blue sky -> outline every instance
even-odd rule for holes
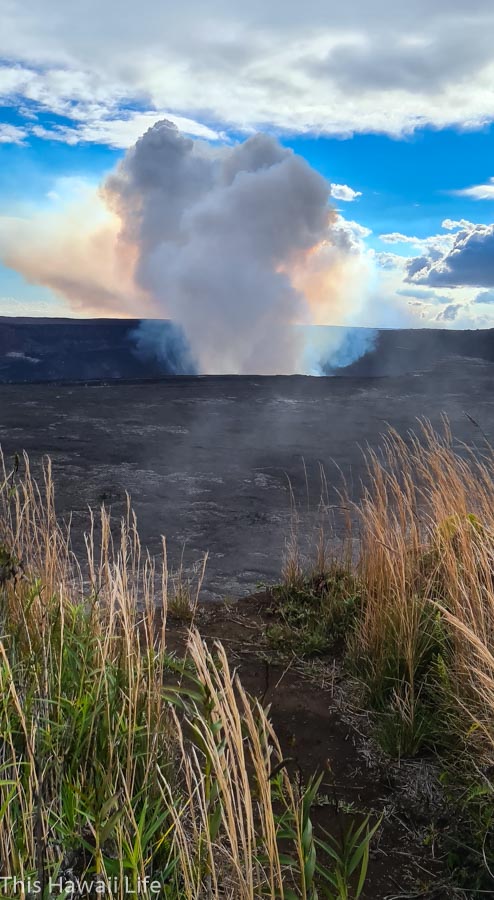
[[[338,232],[329,238],[342,246],[341,233],[347,235],[346,260],[353,272],[356,258],[369,275],[360,288],[366,299],[342,314],[341,303],[335,303],[335,318],[358,324],[400,324],[453,327],[484,327],[494,324],[493,129],[494,13],[489,2],[478,0],[466,13],[456,0],[439,0],[432,11],[425,0],[412,0],[404,10],[387,0],[378,0],[371,11],[363,0],[343,9],[338,3],[309,0],[303,7],[287,2],[240,4],[213,0],[206,17],[200,3],[188,0],[179,9],[167,10],[152,0],[144,0],[138,11],[128,3],[80,4],[50,0],[42,7],[33,0],[10,0],[0,40],[0,314],[99,315],[97,303],[87,303],[63,268],[71,242],[78,244],[77,219],[85,233],[107,221],[97,190],[145,130],[163,117],[172,120],[185,133],[218,153],[260,131],[274,136],[334,185],[331,201],[339,216]],[[117,290],[113,313],[124,315],[148,311],[141,283],[132,301],[130,283]],[[107,272],[99,278],[96,257],[90,275],[98,296],[109,294],[113,283]],[[86,266],[88,248],[74,254],[73,267]]]
[[[476,220],[479,216],[492,214],[492,203],[484,205],[471,198],[457,196],[451,192],[487,181],[493,170],[492,161],[494,157],[494,130],[490,126],[470,133],[447,129],[439,131],[428,128],[401,139],[390,138],[385,135],[356,135],[348,139],[308,138],[290,138],[287,143],[332,181],[348,184],[363,194],[358,200],[358,220],[373,231],[377,238],[380,233],[405,231],[424,238],[439,229],[444,218]]]

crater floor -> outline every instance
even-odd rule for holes
[[[0,385],[0,442],[7,457],[26,449],[35,468],[44,453],[52,458],[56,482],[58,511],[64,514],[73,511],[73,533],[80,536],[88,521],[87,506],[110,505],[118,517],[124,510],[126,489],[131,494],[144,543],[156,552],[165,534],[172,562],[178,566],[182,554],[187,565],[209,552],[205,592],[211,597],[238,596],[252,591],[259,582],[273,582],[279,577],[282,556],[291,521],[291,489],[300,510],[300,531],[310,537],[321,492],[321,466],[325,472],[330,491],[341,485],[340,469],[357,497],[365,474],[361,449],[367,444],[376,447],[389,423],[403,434],[417,425],[417,417],[427,417],[438,427],[443,413],[449,417],[455,439],[485,447],[485,438],[464,413],[474,418],[494,442],[494,363],[454,356],[421,374],[381,378],[234,377],[170,378],[152,383]]]

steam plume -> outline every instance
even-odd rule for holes
[[[41,231],[29,235],[8,253],[9,263],[33,280],[49,285],[75,304],[88,304],[93,311],[99,296],[107,313],[112,307],[112,286],[119,271],[125,274],[125,290],[116,291],[116,312],[171,319],[182,328],[200,373],[293,373],[307,370],[307,331],[294,325],[351,324],[351,311],[361,305],[367,274],[365,261],[330,204],[330,184],[304,160],[269,136],[258,134],[235,146],[212,149],[208,144],[184,137],[171,122],[162,121],[151,128],[126,155],[103,185],[99,201],[105,208],[104,264],[97,264],[100,229],[85,237],[82,245],[92,247],[95,255],[88,270],[86,253],[81,253],[81,236],[74,227],[67,229],[66,215],[59,224],[64,230],[64,259],[60,258],[55,237],[43,251]],[[148,324],[139,345],[151,351],[155,332],[157,354],[161,338],[159,328]],[[98,286],[96,268],[107,279]],[[38,252],[29,252],[34,243]]]
[[[201,152],[202,146],[182,136],[173,126],[164,121],[148,131],[125,157],[116,174],[108,179],[105,190],[107,200],[123,222],[122,239],[141,248],[136,273],[138,283],[156,298],[164,313],[182,325],[202,372],[294,372],[300,360],[302,336],[292,325],[310,321],[310,309],[305,295],[295,289],[286,270],[291,261],[321,241],[327,232],[331,218],[328,183],[302,160],[270,138],[259,134],[215,158]]]

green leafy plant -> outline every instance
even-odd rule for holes
[[[381,818],[370,828],[370,818],[368,815],[358,827],[355,822],[351,822],[339,839],[327,833],[324,840],[317,838],[315,843],[333,863],[333,870],[317,866],[317,871],[326,884],[330,886],[325,888],[325,896],[330,900],[349,900],[353,898],[357,900],[361,895],[365,884],[369,861],[370,844],[381,823]]]

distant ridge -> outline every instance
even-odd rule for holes
[[[188,363],[181,355],[180,342],[176,340],[176,329],[170,321],[160,322],[164,350],[161,354],[145,352],[135,336],[142,320],[95,318],[89,319],[16,317],[0,316],[0,383],[73,382],[110,381],[158,379],[188,372]],[[374,329],[375,339],[371,349],[350,365],[343,368],[335,368],[328,364],[322,366],[323,374],[360,377],[382,377],[426,372],[446,361],[461,365],[461,358],[478,359],[494,362],[494,329],[457,331],[440,329]],[[350,342],[353,331],[361,333],[364,329],[344,328]]]
[[[335,374],[359,377],[383,377],[427,372],[446,362],[460,362],[461,358],[482,360],[494,363],[494,329],[468,330],[424,329],[379,329],[371,350],[343,369],[336,370]],[[330,367],[326,367],[326,374],[332,374]]]
[[[140,323],[139,319],[81,319],[13,318],[2,316],[0,320],[0,383],[26,383],[56,381],[140,380],[176,374],[176,367],[164,359],[153,357],[143,358],[133,337]],[[163,323],[164,328],[172,329],[171,323]]]

